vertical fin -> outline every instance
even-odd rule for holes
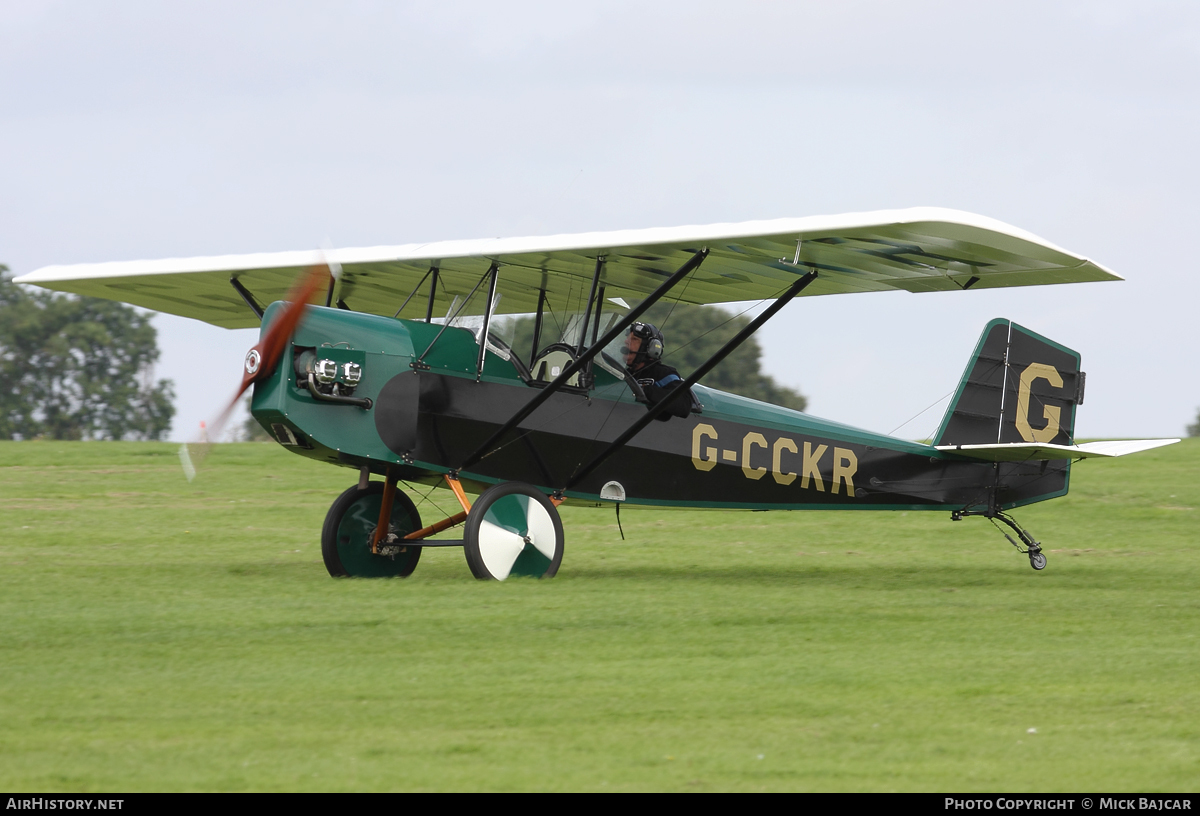
[[[987,323],[933,443],[939,445],[1038,442],[1052,444],[1074,444],[1075,406],[1081,401],[1083,376],[1078,353],[1006,319],[997,319]]]

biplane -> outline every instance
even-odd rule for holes
[[[1137,452],[1178,440],[1076,443],[1073,426],[1086,387],[1078,353],[1007,319],[988,322],[931,444],[894,438],[702,386],[699,380],[794,298],[898,290],[916,293],[1120,280],[1112,271],[1016,228],[978,215],[943,209],[916,209],[700,226],[347,249],[44,267],[16,281],[106,298],[229,327],[261,326],[259,343],[246,356],[241,389],[253,387],[251,413],[279,444],[299,455],[358,471],[359,479],[331,505],[321,534],[325,565],[333,576],[408,576],[427,546],[460,546],[475,577],[503,580],[512,575],[553,576],[562,562],[565,536],[557,506],[645,505],[753,510],[942,510],[956,520],[975,515],[1005,524],[1017,537],[1004,534],[1038,571],[1047,564],[1040,544],[1009,515],[1014,508],[1067,494],[1073,461]],[[697,369],[669,384],[668,398],[652,401],[623,361],[621,345],[629,329],[652,305],[665,299],[698,305],[763,300],[768,306]],[[400,483],[451,489],[462,511],[427,525]],[[533,315],[533,342],[516,349],[503,330],[509,315]],[[688,391],[690,410],[667,412]],[[461,539],[432,537],[461,524]]]

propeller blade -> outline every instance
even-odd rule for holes
[[[331,274],[327,264],[320,264],[312,267],[296,282],[288,296],[288,304],[248,354],[241,384],[231,403],[231,407],[250,385],[273,374],[287,343],[295,331],[307,307],[322,284],[329,282]],[[252,362],[250,357],[257,352],[258,358]]]
[[[185,444],[180,447],[180,456],[185,475],[190,483],[195,476],[196,470],[206,457],[210,446],[209,440],[219,440],[225,425],[241,397],[252,384],[273,374],[304,313],[322,284],[328,284],[332,274],[328,264],[322,263],[311,267],[297,279],[286,298],[286,306],[260,337],[259,341],[247,354],[241,382],[234,396],[218,417],[208,425],[207,439]]]

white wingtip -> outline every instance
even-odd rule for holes
[[[1182,440],[1176,438],[1169,439],[1111,440],[1085,443],[1078,445],[1079,449],[1095,455],[1108,456],[1122,456],[1177,443]]]

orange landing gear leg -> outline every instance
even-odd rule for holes
[[[397,478],[388,470],[381,502],[380,514],[377,525],[371,539],[371,553],[378,554],[379,544],[388,536],[391,515],[396,489]]]

